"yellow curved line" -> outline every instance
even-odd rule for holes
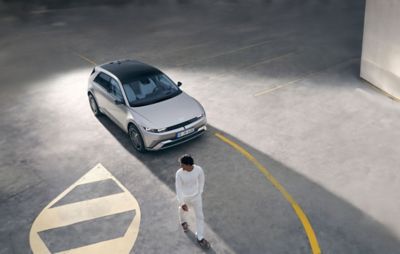
[[[317,238],[311,225],[306,215],[300,206],[286,190],[270,172],[253,156],[249,152],[233,141],[232,141],[219,133],[215,133],[215,135],[224,142],[231,146],[243,155],[256,166],[261,173],[269,180],[276,189],[278,189],[285,198],[291,205],[293,209],[303,226],[309,241],[311,248],[313,254],[320,254],[321,252]]]

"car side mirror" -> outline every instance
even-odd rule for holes
[[[178,88],[179,87],[183,84],[179,81],[177,83]]]
[[[125,103],[121,100],[115,99],[117,100],[114,100],[115,105],[120,105]]]

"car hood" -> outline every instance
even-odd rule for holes
[[[197,101],[193,98],[186,94],[187,93],[182,92],[182,93],[170,99],[153,104],[140,107],[133,107],[132,110],[139,115],[147,120],[151,125],[145,127],[154,128],[164,128],[178,124],[184,122],[193,118],[199,116],[203,113],[203,109]]]

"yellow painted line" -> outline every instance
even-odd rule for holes
[[[175,53],[187,50],[196,48],[203,47],[207,45],[211,44],[211,42],[202,42],[204,43],[193,44],[193,45],[180,48],[175,49],[173,50],[165,51],[164,50],[163,55],[167,55],[173,53]]]
[[[94,219],[106,216],[129,211],[136,209],[134,203],[130,202],[131,196],[125,192],[107,196],[84,201],[74,203],[56,207],[44,210],[41,215],[47,219],[36,228],[38,232],[58,227],[62,227],[76,223]],[[58,219],[62,217],[62,221]]]
[[[259,96],[272,92],[286,86],[287,84],[285,85],[281,85],[274,87],[270,89],[264,90],[263,91],[256,94],[253,96],[257,96],[255,97]]]
[[[241,47],[231,50],[217,54],[199,59],[193,61],[188,63],[185,63],[177,65],[179,67],[194,63],[199,62],[200,62],[214,58],[221,57],[219,56],[227,55],[241,51],[251,48],[263,45],[269,43],[273,41],[271,38],[270,40],[268,40],[256,43]]]
[[[293,84],[306,79],[314,75],[317,75],[326,72],[330,70],[349,63],[355,60],[357,60],[360,58],[352,58],[342,62],[329,67],[322,70],[311,72],[308,73],[304,75],[297,79],[293,80],[281,85],[276,86],[272,88],[269,88],[265,90],[260,91],[253,95],[256,97],[266,94],[279,89]]]
[[[111,173],[107,170],[104,170],[104,166],[103,168],[100,163],[99,166],[97,166],[90,171],[90,175],[89,173],[80,178],[75,184],[78,185],[95,182],[109,179],[110,178],[114,180],[115,179]],[[72,189],[74,186],[69,187]]]
[[[68,250],[66,251],[58,252],[55,254],[82,254],[86,253],[105,254],[109,254],[113,253],[117,254],[122,253],[127,253],[124,247],[125,243],[126,240],[122,239],[123,238],[119,238],[117,239],[109,240],[94,244],[91,244],[86,246]]]
[[[272,184],[284,197],[288,201],[292,207],[298,218],[302,224],[309,241],[310,246],[313,254],[320,254],[321,252],[319,244],[317,238],[311,225],[306,215],[300,206],[286,190],[270,172],[252,155],[238,144],[219,133],[215,133],[215,136],[232,147],[244,156],[255,165],[258,169]]]
[[[95,243],[77,248],[64,251],[59,253],[89,254],[114,253],[129,253],[133,246],[137,238],[139,230],[141,216],[139,204],[132,194],[106,169],[100,164],[97,165],[53,200],[42,210],[33,223],[30,232],[29,238],[31,249],[34,254],[50,254],[50,251],[40,237],[38,233],[46,230],[67,226],[80,222],[88,221],[105,216],[116,214],[127,211],[135,210],[135,215],[124,236],[119,238]],[[111,178],[123,191],[122,193],[114,194],[98,198],[52,207],[55,204],[73,190],[77,186]]]
[[[242,70],[250,69],[257,66],[269,63],[286,57],[291,55],[294,54],[294,50],[293,52],[288,52],[290,53],[285,54],[272,58],[265,59],[261,61],[254,64],[249,65],[240,67],[241,71]],[[217,79],[226,77],[230,73],[223,73],[225,74],[216,75],[211,78],[213,79]]]
[[[95,62],[92,60],[78,53],[74,52],[74,54],[75,54],[80,57],[80,58],[93,65],[97,65],[96,62]]]
[[[257,66],[265,64],[281,59],[289,56],[294,54],[295,51],[294,51],[287,53],[273,58],[269,58],[254,64],[247,66],[246,66],[241,69],[249,69],[254,67]]]

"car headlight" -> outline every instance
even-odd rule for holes
[[[143,127],[147,132],[158,133],[164,132],[166,129],[167,128],[152,129],[154,128]]]
[[[198,119],[200,119],[204,117],[205,117],[205,113],[204,112],[197,116]]]

